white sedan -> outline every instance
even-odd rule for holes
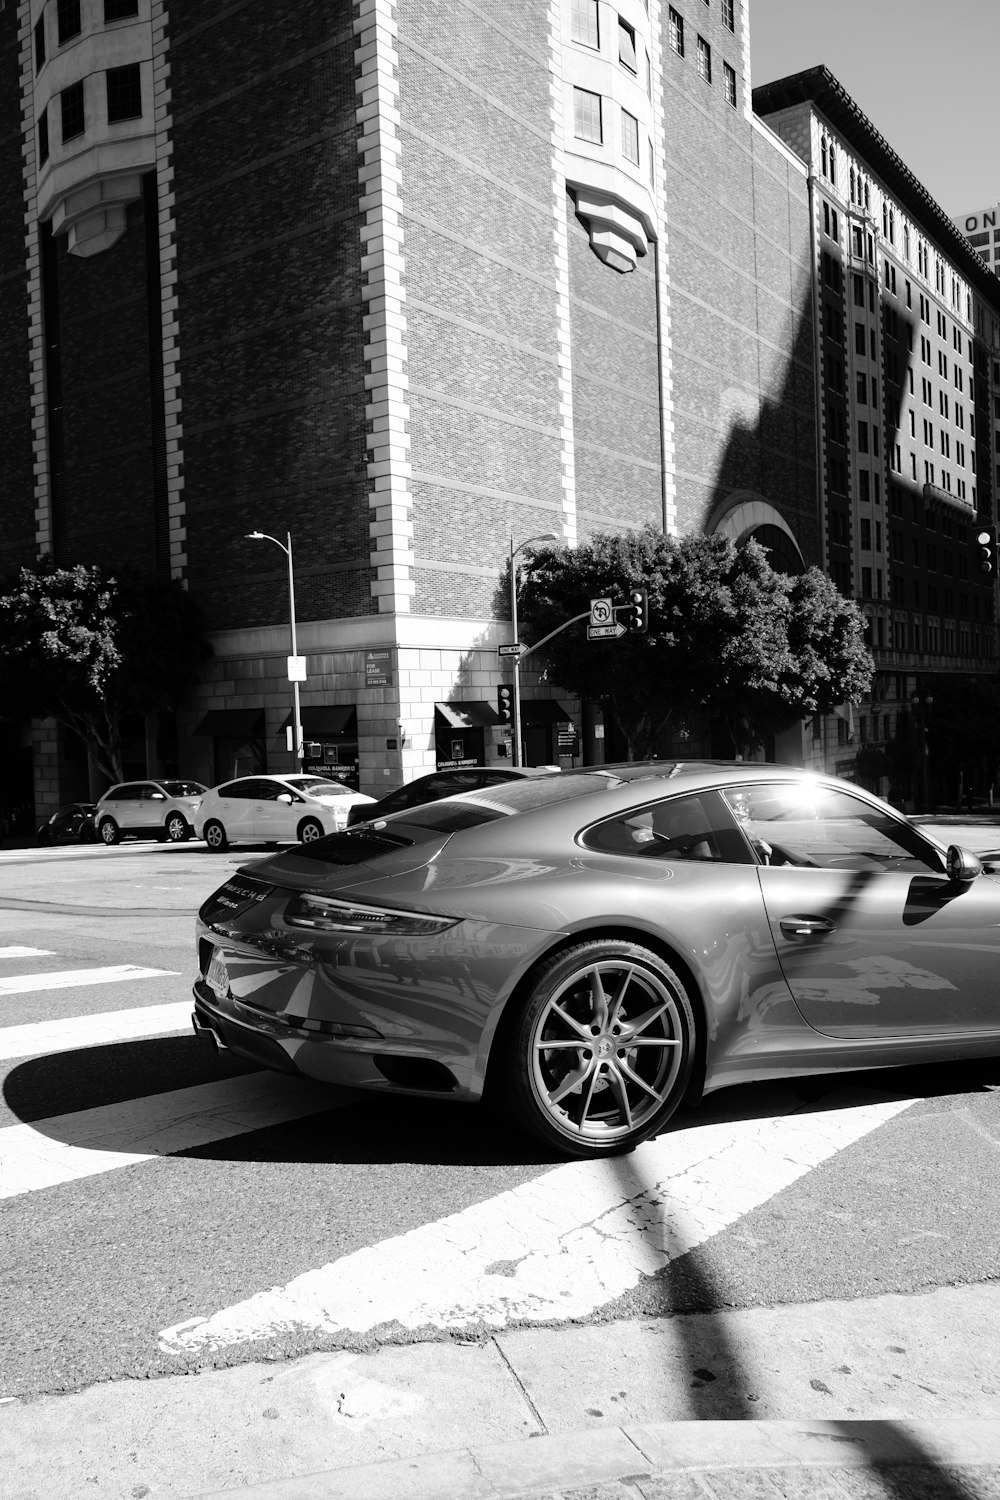
[[[232,841],[257,841],[270,842],[297,840],[305,843],[346,828],[350,808],[356,804],[374,802],[374,798],[354,791],[343,783],[309,774],[292,773],[287,775],[264,775],[244,777],[220,785],[205,793],[198,808],[196,830],[211,850],[222,850]]]

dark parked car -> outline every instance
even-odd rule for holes
[[[88,802],[75,802],[61,806],[38,828],[36,836],[38,843],[46,845],[96,842],[98,836],[95,820],[96,804]]]
[[[244,867],[203,904],[197,930],[196,1031],[259,1063],[334,1083],[465,1100],[491,1095],[522,1125],[570,1156],[601,1156],[628,1149],[660,1129],[679,1104],[732,1084],[779,1077],[977,1057],[1000,1053],[1000,859],[939,845],[878,799],[848,783],[772,764],[663,762],[523,779],[414,809]]]
[[[469,767],[436,771],[422,776],[387,794],[373,804],[352,807],[348,817],[348,826],[387,816],[426,803],[531,776],[556,771],[557,767],[532,768],[494,767]]]

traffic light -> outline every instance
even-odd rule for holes
[[[497,690],[497,709],[501,722],[505,724],[512,724],[513,712],[513,689],[511,685],[500,685]]]
[[[993,573],[996,565],[996,533],[994,527],[983,527],[976,533],[976,542],[980,574],[989,575]]]
[[[630,632],[638,634],[648,632],[648,594],[645,588],[636,588],[629,591],[629,607],[626,620]]]

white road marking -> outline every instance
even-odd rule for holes
[[[47,1055],[51,1053],[133,1040],[190,1029],[192,1001],[185,1001],[34,1023],[21,1024],[0,1028],[0,1063],[20,1058]]]
[[[0,959],[8,959],[30,957],[54,956],[54,950],[45,950],[32,947],[13,945],[0,947]]]
[[[332,1087],[262,1072],[0,1129],[0,1200],[65,1183],[279,1124],[344,1104],[354,1097]]]
[[[0,996],[54,989],[128,981],[146,978],[176,975],[177,971],[169,971],[126,964],[85,969],[43,972],[9,976],[0,979]]]
[[[790,1099],[787,1114],[760,1120],[713,1123],[665,1134],[622,1159],[562,1165],[529,1183],[433,1223],[356,1252],[209,1316],[189,1319],[161,1332],[158,1347],[167,1353],[198,1353],[287,1332],[361,1333],[393,1321],[408,1329],[502,1328],[514,1322],[548,1322],[588,1316],[676,1258],[699,1245],[828,1159],[917,1101],[899,1100],[809,1112]],[[844,1095],[845,1107],[860,1094]]]

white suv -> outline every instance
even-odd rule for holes
[[[190,838],[194,828],[196,813],[207,787],[195,781],[170,779],[161,781],[133,781],[113,786],[99,799],[94,817],[100,839],[107,845],[116,845],[123,836],[132,836],[178,842],[183,842]]]

